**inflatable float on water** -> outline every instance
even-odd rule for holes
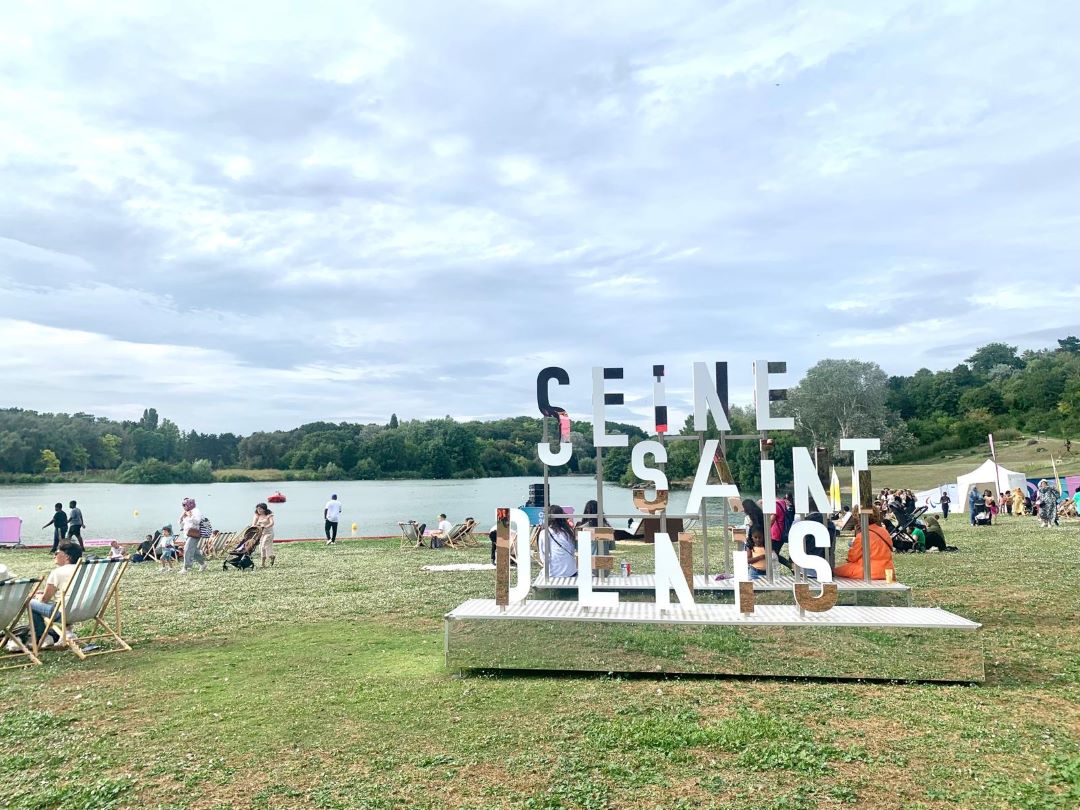
[[[267,502],[277,504],[286,502],[286,496],[279,491],[274,493],[267,498]]]

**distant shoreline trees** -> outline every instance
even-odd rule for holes
[[[187,433],[149,407],[138,421],[116,421],[83,413],[57,414],[0,408],[0,483],[83,479],[141,483],[191,483],[213,481],[215,469],[281,470],[286,479],[439,479],[541,475],[535,448],[543,433],[540,417],[514,417],[487,422],[457,422],[452,419],[401,420],[393,413],[387,425],[315,422],[287,431],[256,432],[251,435]],[[907,462],[980,444],[991,430],[1080,436],[1080,339],[1070,336],[1057,341],[1058,347],[1017,354],[1017,347],[995,342],[977,349],[966,361],[945,372],[921,369],[911,376],[889,376],[873,362],[827,359],[813,366],[780,406],[796,418],[796,432],[775,434],[779,480],[789,478],[784,449],[791,445],[828,446],[838,458],[838,439],[857,435],[881,437],[883,454],[876,461]],[[593,474],[595,467],[591,422],[571,422],[574,457],[554,474]],[[750,487],[758,480],[758,447],[747,441],[732,442],[727,455],[736,479]],[[677,442],[669,446],[668,477],[674,481],[693,477],[699,453],[696,442]],[[630,482],[630,448],[604,451],[605,480]],[[754,416],[750,407],[732,407],[731,421],[735,433],[753,433]],[[609,429],[629,434],[631,446],[647,435],[638,427],[610,422]],[[243,480],[243,473],[224,473],[218,480]]]

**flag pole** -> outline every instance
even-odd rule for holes
[[[1000,469],[996,458],[996,454],[993,437],[992,433],[988,434],[989,445],[995,468],[995,493],[996,503],[1000,503],[1001,498],[999,485],[1000,477]]]

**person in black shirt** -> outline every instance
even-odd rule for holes
[[[53,525],[54,529],[54,535],[52,547],[50,554],[55,554],[58,548],[60,541],[66,538],[68,527],[68,519],[66,513],[64,512],[62,503],[57,503],[54,505],[55,513],[52,519],[42,527],[43,529]]]

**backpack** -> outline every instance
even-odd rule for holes
[[[202,517],[199,523],[199,536],[204,539],[210,537],[213,531],[211,523],[207,517]]]
[[[784,499],[785,508],[780,537],[782,543],[789,540],[790,529],[795,521],[795,512],[793,504]]]

